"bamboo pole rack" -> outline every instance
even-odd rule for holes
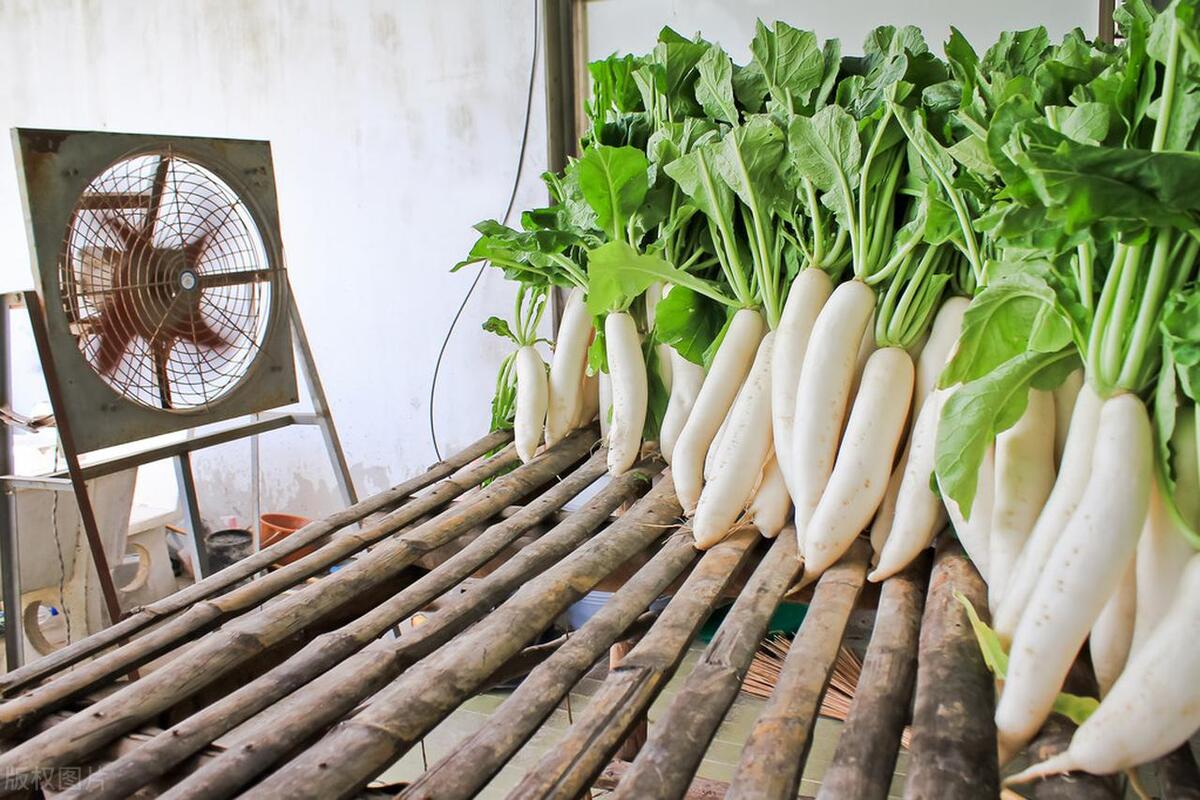
[[[580,799],[596,788],[618,798],[796,798],[815,723],[853,609],[874,604],[875,620],[856,692],[818,796],[825,798],[885,798],[891,784],[903,731],[910,725],[908,798],[996,798],[1001,792],[991,714],[994,690],[955,591],[986,609],[984,584],[952,538],[873,594],[863,589],[870,551],[864,540],[806,591],[810,608],[727,783],[696,777],[704,754],[735,699],[772,615],[800,578],[791,530],[768,543],[746,529],[702,554],[694,549],[663,464],[649,457],[620,478],[605,478],[605,454],[592,429],[578,431],[522,466],[506,433],[492,433],[415,478],[305,527],[296,534],[91,636],[0,678],[0,793],[60,792],[63,798],[388,797],[425,800],[473,797],[533,737],[585,673],[605,658],[613,659],[600,691],[509,796]],[[371,782],[468,699],[509,677],[525,677],[480,730],[439,754],[412,784],[379,788]],[[661,715],[647,725],[646,715],[712,611],[733,601],[718,632]],[[1074,776],[1023,787],[1020,796],[1038,798],[1117,798],[1120,788],[1113,780]],[[1200,797],[1200,779],[1192,753],[1183,748],[1155,765],[1165,797]],[[544,643],[537,641],[568,606],[599,586],[616,593],[580,630]],[[1066,746],[1071,727],[1056,718],[1032,746],[1043,757]],[[285,566],[267,571],[279,559],[311,544],[318,549]],[[597,490],[572,513],[563,507],[590,487]],[[420,612],[425,624],[388,634]],[[1091,678],[1083,668],[1071,678],[1077,690]],[[650,607],[664,593],[672,598],[660,613]]]

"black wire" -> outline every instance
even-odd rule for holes
[[[511,190],[506,209],[501,222],[507,224],[514,206],[523,169],[526,154],[535,81],[538,50],[538,10],[539,0],[533,0],[533,39],[528,82],[527,97],[517,162]],[[430,386],[429,399],[429,431],[437,459],[442,460],[435,428],[435,395],[440,369],[447,346],[467,303],[475,290],[488,263],[481,263],[448,328],[439,350]]]

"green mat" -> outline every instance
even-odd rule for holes
[[[806,614],[808,605],[803,603],[784,602],[776,610],[772,617],[768,626],[768,632],[778,632],[793,634],[798,630]],[[725,606],[713,612],[705,623],[698,636],[699,641],[710,642],[723,621],[731,606]]]

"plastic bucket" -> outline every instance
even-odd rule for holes
[[[211,533],[205,539],[205,545],[209,559],[209,567],[212,572],[216,572],[233,564],[249,555],[252,550],[252,535],[250,531],[242,529],[228,529]]]
[[[284,513],[267,513],[260,516],[260,534],[259,545],[260,549],[264,549],[282,540],[310,522],[308,518],[296,515]],[[306,546],[280,559],[275,563],[278,567],[291,563],[315,551],[315,546]]]

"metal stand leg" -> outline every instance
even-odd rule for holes
[[[327,450],[335,469],[335,475],[343,501],[348,506],[357,503],[358,499],[348,465],[331,414],[316,367],[314,358],[305,333],[296,302],[292,297],[290,313],[294,343],[300,354],[302,371],[310,397]]]
[[[180,497],[183,504],[194,547],[196,559],[194,567],[197,573],[195,577],[197,581],[210,574],[208,555],[204,542],[204,535],[190,457],[187,452],[176,456],[176,471],[178,484],[180,488]]]
[[[15,496],[6,488],[0,495],[0,581],[3,585],[3,600],[5,615],[5,644],[6,666],[9,671],[23,665],[23,617],[21,605],[21,591],[19,545],[15,520]],[[9,406],[11,394],[11,371],[9,361],[10,346],[9,327],[9,304],[7,295],[0,299],[0,406]],[[11,427],[4,425],[0,434],[0,474],[11,474],[13,466],[12,450],[13,440]]]

